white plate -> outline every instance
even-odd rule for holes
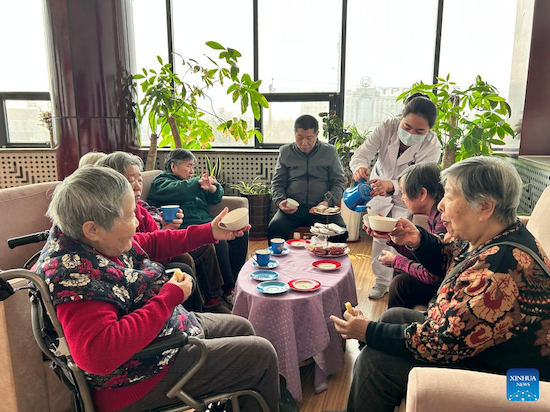
[[[279,266],[279,262],[278,261],[274,259],[270,259],[270,260],[267,266],[261,266],[255,261],[253,261],[253,266],[263,268],[271,269],[276,267]]]
[[[257,270],[249,274],[251,279],[262,281],[275,280],[280,276],[277,272],[268,270]]]

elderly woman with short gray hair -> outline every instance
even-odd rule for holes
[[[137,359],[131,357],[157,338],[180,331],[203,339],[209,351],[207,362],[184,387],[192,395],[231,391],[248,388],[255,388],[264,396],[272,411],[278,410],[278,371],[276,354],[271,344],[263,338],[256,337],[249,322],[238,316],[187,312],[181,305],[192,291],[192,278],[184,273],[182,277],[166,275],[163,265],[150,261],[149,254],[164,255],[174,254],[174,248],[193,249],[208,243],[243,236],[243,231],[229,232],[218,227],[218,223],[228,211],[224,210],[210,223],[190,227],[185,230],[169,230],[134,234],[138,224],[135,214],[135,199],[130,184],[120,173],[105,167],[81,168],[67,178],[56,188],[47,213],[54,223],[48,240],[36,265],[36,272],[43,277],[48,285],[56,311],[74,360],[86,373],[96,410],[145,410],[178,402],[165,396],[168,391],[196,361],[196,351],[187,346]],[[254,401],[250,400],[244,410],[261,410]]]
[[[358,311],[353,315],[345,313],[343,320],[332,316],[336,328],[344,338],[355,338],[368,344],[356,360],[347,411],[392,411],[400,402],[406,391],[408,373],[415,366],[451,366],[456,368],[480,370],[503,374],[510,368],[538,368],[542,380],[550,380],[550,275],[548,258],[536,240],[516,216],[522,185],[519,175],[510,163],[500,158],[483,156],[463,160],[441,173],[446,192],[439,205],[442,220],[453,240],[447,242],[401,218],[390,235],[393,242],[408,247],[422,264],[434,274],[446,275],[435,297],[430,301],[427,313],[401,308],[393,308],[384,313],[376,323]]]
[[[231,310],[220,297],[222,293],[221,289],[224,281],[217,259],[215,247],[209,244],[183,254],[170,257],[170,262],[159,261],[163,264],[167,263],[166,268],[177,268],[181,263],[190,264],[195,268],[196,276],[201,294],[199,297],[196,293],[185,305],[187,309],[221,313],[231,313]],[[135,155],[121,151],[117,151],[108,155],[97,162],[97,166],[109,167],[124,175],[131,185],[134,193],[136,204],[136,215],[139,223],[136,233],[153,232],[159,229],[157,224],[149,212],[150,207],[141,197],[143,186],[143,180],[141,174],[143,167],[143,162],[141,158]],[[169,223],[162,220],[162,229],[178,229],[183,222],[183,214],[180,209],[176,219]],[[211,305],[204,305],[204,301],[208,301]]]

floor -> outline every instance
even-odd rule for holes
[[[353,340],[347,342],[345,356],[345,368],[339,373],[329,377],[328,382],[329,390],[316,395],[313,388],[313,364],[306,365],[301,368],[301,374],[304,400],[300,405],[300,412],[317,412],[329,410],[341,410],[346,408],[347,398],[351,382],[353,363],[359,352],[357,341]],[[365,315],[376,320],[385,310],[387,306],[387,294],[383,299],[374,301],[368,299],[367,295],[369,290],[374,283],[374,278],[370,264],[371,238],[363,233],[359,242],[347,243],[351,251],[349,255],[354,269],[359,306]],[[258,249],[267,247],[267,241],[250,241],[249,248],[251,253]]]

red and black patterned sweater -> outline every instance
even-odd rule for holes
[[[481,252],[486,246],[504,241],[515,242],[526,246],[537,253],[550,269],[550,261],[530,232],[518,221],[491,240],[468,253],[468,243],[463,241],[445,242],[420,227],[422,238],[419,248],[415,250],[415,257],[431,272],[439,276],[449,271],[457,264],[466,259],[467,263],[453,276],[444,280],[438,294],[430,301],[425,322],[406,325],[397,325],[371,321],[368,326],[366,340],[368,346],[397,356],[411,358],[433,364],[451,364],[460,362],[466,368],[500,373],[504,373],[510,368],[538,368],[541,379],[550,380],[550,278],[528,253],[512,246],[496,245]]]

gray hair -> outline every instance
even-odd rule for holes
[[[478,205],[484,201],[491,200],[495,202],[494,216],[501,222],[507,225],[513,224],[517,218],[516,211],[520,201],[522,186],[522,180],[513,165],[499,157],[479,156],[463,160],[455,164],[441,173],[443,185],[450,177],[455,180],[454,184],[461,192],[472,209],[477,209]]]
[[[171,173],[172,171],[171,166],[173,163],[175,167],[179,166],[183,162],[188,160],[192,160],[196,162],[196,159],[192,152],[185,149],[175,149],[170,152],[166,158],[165,163],[165,170]]]
[[[92,221],[107,230],[111,230],[116,219],[122,217],[122,202],[124,197],[128,192],[133,193],[129,182],[123,175],[111,169],[103,167],[89,167],[78,169],[61,183],[56,188],[46,214],[50,219],[58,225],[63,233],[74,239],[83,239],[82,225],[87,221]]]
[[[79,163],[79,168],[84,167],[89,167],[94,166],[97,161],[107,156],[107,154],[106,153],[93,151],[94,152],[91,152],[87,153],[80,158]]]
[[[140,157],[126,152],[118,151],[112,153],[101,159],[96,162],[94,166],[99,166],[108,167],[117,171],[122,174],[126,174],[128,166],[137,166],[141,172],[143,169],[143,161]]]

